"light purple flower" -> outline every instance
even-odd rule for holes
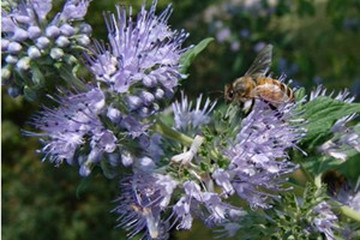
[[[320,96],[326,96],[334,98],[336,100],[342,101],[348,103],[350,103],[354,101],[355,99],[355,97],[351,96],[350,92],[346,89],[342,91],[340,91],[335,97],[334,95],[334,91],[327,93],[328,90],[321,85],[318,85],[310,94],[309,101],[311,101]]]
[[[353,115],[346,116],[337,120],[332,127],[331,131],[334,135],[333,137],[318,147],[319,151],[325,154],[344,161],[350,156],[357,152],[360,153],[360,124],[353,126],[346,126],[347,123],[357,118],[359,116],[356,114],[351,114]]]
[[[332,212],[331,207],[329,204],[324,201],[315,206],[313,210],[317,215],[318,216],[314,218],[313,223],[316,229],[320,232],[324,233],[326,237],[327,240],[331,240],[335,239],[333,231],[334,227],[335,229],[335,224],[338,219],[336,215]]]
[[[82,166],[80,170],[83,173],[88,172],[92,164],[99,162],[103,153],[110,153],[114,151],[116,147],[116,138],[112,132],[104,127],[99,117],[105,106],[105,98],[102,92],[98,88],[94,88],[88,92],[78,93],[69,93],[64,96],[58,96],[59,107],[54,109],[43,107],[43,110],[34,117],[31,124],[43,132],[37,133],[27,133],[30,135],[37,136],[42,138],[43,146],[40,151],[45,155],[44,159],[48,158],[51,161],[59,164],[66,160],[68,164],[74,164],[77,159],[75,155],[76,150],[83,146],[89,140],[90,152],[80,153],[80,156],[86,155],[86,161],[83,161],[79,158],[78,164]]]
[[[61,13],[60,18],[61,19],[64,21],[68,21],[79,20],[83,19],[87,11],[88,6],[90,1],[88,0],[67,0],[65,4]]]
[[[181,94],[181,102],[176,101],[176,102],[172,104],[172,109],[174,113],[174,127],[179,130],[192,130],[190,129],[196,130],[199,126],[210,123],[210,114],[216,105],[216,101],[212,102],[207,98],[204,105],[201,108],[202,100],[202,94],[197,98],[194,110],[193,107],[192,101],[189,102],[187,96],[186,97],[182,91]]]
[[[128,16],[124,7],[117,6],[117,15],[111,14],[105,19],[107,24],[110,48],[107,48],[101,44],[96,43],[93,57],[88,55],[88,62],[90,70],[94,73],[98,80],[108,83],[111,89],[120,93],[125,93],[133,83],[137,83],[141,84],[143,88],[161,88],[171,92],[178,84],[178,79],[185,77],[179,71],[179,60],[180,56],[186,49],[181,48],[181,45],[189,35],[183,31],[172,30],[167,26],[167,21],[171,13],[171,8],[169,5],[159,16],[155,15],[156,1],[154,1],[148,11],[143,5],[137,17],[133,17],[131,7],[128,11]]]
[[[244,214],[243,210],[223,202],[218,194],[214,192],[208,191],[202,191],[197,183],[191,180],[187,180],[181,185],[185,193],[180,199],[173,207],[173,214],[175,218],[174,224],[177,224],[177,229],[190,229],[191,227],[193,218],[192,215],[195,215],[204,221],[207,226],[212,227],[216,225],[222,224],[226,222],[235,220],[240,216]]]
[[[231,181],[231,178],[228,172],[223,169],[218,169],[213,172],[212,176],[215,181],[217,185],[221,186],[223,190],[223,193],[226,197],[227,195],[231,195],[234,193],[234,189],[230,181]]]
[[[224,152],[230,160],[230,164],[226,171],[231,178],[221,182],[215,178],[220,186],[224,187],[225,182],[228,189],[231,189],[227,181],[231,181],[233,187],[238,195],[249,203],[253,207],[261,207],[266,208],[272,206],[266,201],[269,197],[277,198],[277,194],[271,194],[263,192],[259,189],[267,189],[273,192],[284,190],[281,186],[286,179],[282,176],[291,172],[297,168],[296,164],[288,161],[287,148],[296,147],[297,141],[304,135],[303,129],[295,124],[290,124],[289,121],[293,116],[293,104],[284,105],[273,111],[267,104],[261,101],[257,101],[254,106],[251,112],[242,122],[242,128],[236,136],[235,142]]]
[[[184,229],[188,230],[191,228],[192,224],[193,218],[190,212],[190,210],[191,198],[187,196],[182,196],[174,206],[173,209],[173,211],[176,217],[176,221],[174,222],[179,222],[176,228],[177,229]]]
[[[116,200],[118,206],[112,211],[119,215],[118,221],[119,221],[118,227],[122,227],[128,232],[127,236],[129,239],[140,233],[142,234],[142,238],[149,239],[168,239],[169,222],[162,219],[162,212],[167,209],[173,191],[178,184],[170,177],[165,175],[136,172],[131,176],[123,178],[120,184],[121,188],[121,195]]]

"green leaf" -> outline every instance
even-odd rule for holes
[[[45,79],[42,73],[39,68],[36,64],[32,64],[32,81],[34,84],[36,88],[40,88],[43,87],[44,83],[45,83]]]
[[[34,90],[27,86],[25,86],[24,89],[24,96],[28,101],[32,101],[36,100],[37,96],[36,97],[36,92]]]
[[[302,88],[297,89],[294,94],[295,98],[296,103],[297,102],[301,100],[305,95],[306,91],[304,87],[300,87]]]
[[[307,128],[307,132],[306,136],[302,139],[302,143],[308,142],[312,141],[308,147],[311,147],[328,134],[330,129],[336,120],[353,113],[360,113],[360,103],[348,103],[330,98],[331,97],[321,96],[301,106],[300,109],[304,111],[301,117],[307,120],[308,124],[304,126]]]
[[[214,40],[213,38],[207,38],[203,40],[195,46],[191,48],[181,55],[180,60],[180,72],[185,74],[193,61],[199,53],[201,53],[208,45],[208,44]]]
[[[90,176],[88,177],[82,178],[81,182],[79,184],[76,188],[76,194],[75,192],[77,199],[79,199],[81,198],[80,195],[90,184],[91,178],[90,180]]]
[[[314,156],[316,157],[311,157],[306,159],[302,164],[304,168],[312,174],[314,175],[318,175],[323,172],[330,169],[337,169],[344,161],[336,159],[332,157],[328,156]]]

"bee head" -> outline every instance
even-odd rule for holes
[[[235,93],[233,89],[233,85],[230,83],[225,85],[224,94],[225,101],[227,104],[233,101],[234,97],[235,97]]]
[[[240,95],[240,96],[244,96],[246,91],[246,89],[247,83],[246,85],[247,80],[246,77],[242,77],[237,79],[236,79],[234,83],[233,82],[233,87],[234,91]]]

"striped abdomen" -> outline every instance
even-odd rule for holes
[[[257,85],[254,91],[253,95],[261,98],[268,101],[276,103],[282,103],[284,102],[293,101],[294,97],[294,93],[293,92],[287,85],[282,82],[278,80],[267,77],[266,77],[261,76],[256,79],[256,83]]]

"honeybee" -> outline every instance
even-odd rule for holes
[[[225,85],[224,94],[225,99],[226,103],[235,102],[245,103],[249,100],[254,100],[252,99],[258,98],[270,103],[271,105],[275,106],[286,102],[293,101],[294,97],[292,89],[282,82],[277,79],[274,79],[266,75],[271,65],[272,53],[273,46],[269,44],[262,49],[257,56],[246,73],[242,77],[238,78],[233,82]]]

